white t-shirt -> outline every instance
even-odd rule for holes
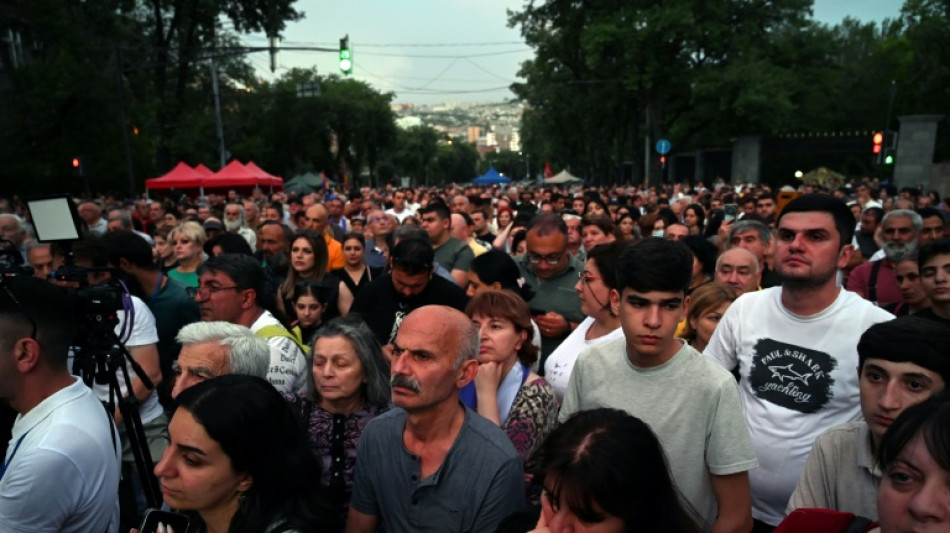
[[[256,335],[266,339],[270,348],[270,363],[267,376],[267,380],[282,394],[307,394],[311,387],[309,377],[310,367],[306,356],[300,348],[291,338],[283,336],[270,336],[258,335],[259,331],[268,326],[278,326],[283,328],[282,324],[269,312],[264,310],[260,317],[250,326],[250,330]]]
[[[401,225],[404,220],[414,215],[414,211],[407,207],[405,207],[402,212],[398,213],[392,208],[385,211],[385,213],[395,216]]]
[[[860,420],[857,343],[864,331],[873,324],[892,319],[893,315],[875,306],[855,293],[843,290],[829,307],[812,316],[799,316],[788,311],[781,303],[782,286],[744,294],[730,306],[713,334],[705,353],[730,370],[738,366],[740,377],[739,389],[760,468],[750,472],[753,517],[775,526],[784,518],[785,507],[799,479],[806,459],[817,437],[826,430],[843,423]]]
[[[126,318],[125,310],[119,310],[117,314],[119,321],[114,330],[116,335],[126,348],[149,345],[158,343],[158,337],[154,315],[145,303],[136,296],[131,296],[133,319],[132,328],[123,334],[123,329]],[[142,422],[146,424],[164,413],[158,398],[157,387],[149,395],[139,406],[139,415]],[[93,390],[100,401],[109,402],[109,384],[94,383]],[[124,398],[128,393],[125,381],[121,372],[117,372],[117,377],[120,393]],[[137,377],[128,359],[122,355],[126,371],[131,381]],[[71,369],[74,362],[74,353],[70,350],[69,363]],[[163,379],[169,378],[163,375]]]
[[[586,340],[586,333],[595,321],[592,317],[586,317],[578,326],[548,357],[545,362],[545,379],[553,388],[560,403],[568,386],[569,380],[575,364],[580,353],[585,347],[597,345],[624,336],[622,328],[618,327],[606,335],[590,340]]]
[[[74,533],[103,532],[116,533],[118,529],[118,488],[120,473],[120,444],[111,419],[90,389],[77,379],[73,384],[51,395],[24,415],[19,415],[14,424],[5,460],[9,465],[0,482],[0,531],[7,533],[36,533],[53,532]]]

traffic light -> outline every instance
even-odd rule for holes
[[[83,172],[82,160],[78,157],[73,157],[71,163],[73,170],[74,176],[79,177],[83,177],[84,173]]]
[[[661,168],[665,168],[667,159],[666,156],[667,155],[661,155],[659,159],[660,164]]]
[[[890,165],[894,164],[896,156],[898,132],[894,131],[885,131],[884,135],[882,155],[883,163],[886,165]]]
[[[339,58],[339,68],[342,73],[347,74],[351,74],[353,66],[352,55],[349,45],[348,34],[345,37],[340,39]]]
[[[879,156],[882,152],[884,139],[884,132],[874,132],[872,139],[872,153]]]

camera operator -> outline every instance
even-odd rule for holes
[[[131,295],[131,312],[128,316],[124,309],[117,312],[119,321],[114,330],[116,336],[155,387],[150,389],[137,377],[128,360],[123,355],[123,364],[131,380],[132,393],[139,402],[138,410],[144,431],[145,443],[153,463],[158,463],[169,441],[167,429],[168,420],[159,401],[157,391],[162,378],[157,344],[159,340],[154,315],[140,298]],[[112,278],[111,273],[98,270],[108,266],[107,250],[100,237],[88,236],[72,245],[72,249],[76,267],[96,270],[88,273],[88,286],[93,287],[108,283]],[[133,486],[138,486],[139,478],[135,471],[134,457],[119,409],[116,407],[114,414],[116,424],[119,428],[122,443],[124,479],[132,480]],[[93,390],[102,402],[109,402],[109,385],[103,376],[97,375]],[[124,398],[129,392],[120,370],[116,376],[120,393]],[[65,259],[57,246],[54,255],[54,267],[58,270],[62,268]],[[51,279],[51,283],[75,287],[79,286],[79,282],[58,280],[55,272]],[[140,490],[136,488],[138,511],[144,511],[145,503]],[[70,354],[72,371],[76,372],[76,354],[74,349]],[[81,345],[79,357],[93,356],[83,353]],[[124,506],[123,515],[128,511]]]
[[[68,348],[78,329],[76,307],[65,290],[33,277],[18,276],[4,279],[0,288],[0,395],[19,413],[0,475],[0,532],[116,532],[118,527],[119,452],[114,426],[91,390],[69,372],[67,364]]]

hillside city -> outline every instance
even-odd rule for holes
[[[448,102],[435,105],[415,105],[411,103],[395,104],[391,106],[397,117],[396,124],[405,129],[415,126],[428,126],[451,139],[462,140],[475,145],[480,155],[492,152],[510,151],[518,152],[522,149],[519,131],[524,104],[514,100],[499,102]]]

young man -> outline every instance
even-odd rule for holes
[[[862,336],[858,346],[859,362],[860,400],[863,420],[844,424],[831,429],[819,436],[805,465],[802,475],[786,509],[788,513],[798,508],[823,508],[853,513],[873,520],[877,518],[877,494],[882,474],[875,460],[881,439],[889,426],[905,409],[943,390],[950,379],[950,358],[946,357],[946,341],[950,336],[950,326],[922,318],[910,316],[871,326]]]
[[[753,513],[758,531],[769,531],[784,518],[786,504],[800,476],[805,460],[815,440],[823,431],[840,424],[860,419],[858,380],[853,370],[859,363],[855,348],[861,335],[870,325],[892,319],[892,315],[855,294],[841,289],[836,283],[837,270],[846,266],[854,249],[850,243],[856,222],[848,207],[841,201],[820,193],[803,196],[787,204],[777,222],[776,270],[782,278],[782,286],[745,294],[728,308],[704,352],[730,371],[738,367],[740,395],[760,467],[750,473]]]
[[[736,384],[730,373],[674,336],[677,326],[686,315],[689,303],[686,293],[692,277],[693,254],[684,244],[660,239],[646,239],[622,253],[618,270],[620,292],[612,290],[609,297],[612,310],[619,315],[624,337],[585,349],[574,367],[559,417],[562,422],[575,412],[602,407],[618,408],[642,419],[653,429],[670,460],[671,473],[679,491],[714,531],[748,532],[752,522],[748,474],[757,464],[742,411]]]
[[[421,226],[427,233],[435,254],[435,259],[442,267],[451,272],[452,276],[461,288],[467,285],[467,273],[474,258],[474,254],[468,245],[451,235],[451,214],[447,206],[440,202],[432,202],[425,207],[418,210],[422,221]]]
[[[916,315],[950,323],[950,238],[944,238],[927,243],[919,250],[920,282],[931,303],[931,307],[920,311]]]

